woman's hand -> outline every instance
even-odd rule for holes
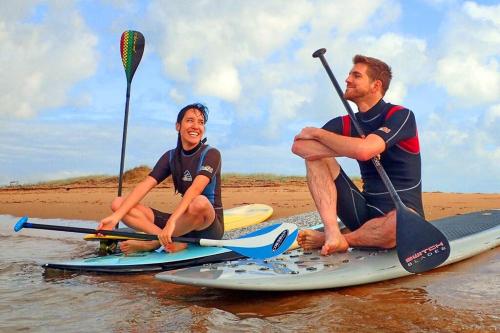
[[[167,222],[166,225],[162,231],[158,236],[158,238],[161,244],[162,244],[166,249],[168,245],[173,243],[172,239],[172,235],[175,229],[176,224],[176,220],[172,218],[172,215]]]
[[[102,219],[99,224],[96,230],[113,230],[117,224],[118,224],[120,219],[118,218],[113,214]]]

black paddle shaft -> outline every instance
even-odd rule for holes
[[[124,163],[126,147],[127,130],[129,109],[130,92],[131,88],[131,82],[127,80],[126,102],[125,107],[125,111],[123,129],[122,141],[121,154],[120,165],[119,178],[118,193],[118,197],[121,197],[122,193],[123,174],[124,170]]]
[[[128,232],[113,230],[99,230],[88,228],[72,227],[56,225],[40,224],[27,222],[22,226],[27,228],[47,230],[59,231],[79,233],[90,234],[98,234],[114,236],[119,236],[132,238],[136,239],[151,240],[158,240],[157,235],[140,233]],[[200,240],[199,238],[181,237],[172,237],[173,241],[189,243],[199,244]]]

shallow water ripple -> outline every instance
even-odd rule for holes
[[[0,332],[165,332],[289,332],[293,331],[342,332],[498,332],[500,328],[500,308],[498,303],[500,286],[500,249],[495,249],[466,261],[419,275],[357,287],[309,292],[279,293],[242,292],[205,289],[164,283],[154,279],[154,274],[130,275],[98,275],[60,272],[56,270],[44,270],[40,264],[89,255],[95,251],[95,245],[81,240],[81,236],[68,238],[35,232],[14,234],[11,230],[16,218],[4,218],[0,222]]]

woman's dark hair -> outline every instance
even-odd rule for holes
[[[177,145],[175,151],[172,169],[176,171],[172,173],[172,177],[174,185],[174,190],[178,193],[178,187],[182,180],[181,159],[182,144],[181,140],[180,131],[178,135]],[[203,116],[205,125],[207,123],[209,110],[206,106],[200,103],[194,103],[185,106],[178,113],[176,122],[180,125],[187,111],[193,109],[198,110]],[[199,146],[207,141],[205,137],[204,139],[200,141]]]
[[[203,115],[205,124],[208,120],[208,115],[209,111],[207,107],[204,105],[200,103],[195,103],[187,105],[180,110],[177,116],[177,118],[176,122],[180,124],[186,112],[191,109],[195,109],[199,111]]]

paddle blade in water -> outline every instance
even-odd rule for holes
[[[128,83],[130,83],[141,60],[144,51],[145,41],[143,34],[137,31],[129,31],[124,31],[121,37],[120,44],[120,48],[121,56],[125,71]]]
[[[396,229],[397,235],[397,251],[399,260],[404,269],[412,273],[421,273],[430,270],[442,264],[449,257],[450,251],[450,246],[446,236],[433,225],[425,220],[419,215],[404,206],[397,210],[397,225]]]

